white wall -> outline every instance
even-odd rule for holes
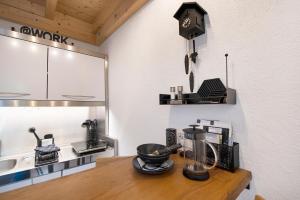
[[[222,1],[200,0],[196,1],[209,13],[206,19],[207,33],[196,39],[196,43],[199,54],[199,65],[194,69],[196,76],[198,89],[203,79],[219,77],[225,82],[225,70],[224,53],[229,52],[229,85],[237,90],[237,104],[233,106],[219,105],[158,106],[158,93],[167,93],[170,86],[183,85],[188,93],[188,78],[184,73],[183,59],[185,54],[185,40],[178,35],[178,23],[172,16],[181,4],[182,0],[157,0],[151,1],[128,21],[101,46],[102,50],[109,54],[110,74],[110,135],[119,138],[120,155],[132,155],[136,153],[135,149],[139,144],[151,142],[165,143],[165,128],[170,127],[183,128],[195,122],[197,118],[224,120],[232,122],[234,129],[236,141],[240,143],[240,155],[242,167],[252,171],[253,175],[252,193],[262,194],[266,199],[278,200],[289,199],[300,199],[300,175],[298,171],[300,167],[300,114],[300,107],[298,101],[300,97],[300,81],[299,77],[300,69],[300,31],[299,14],[300,2],[296,0],[266,0],[262,1],[254,0],[245,0],[241,1],[233,0]]]

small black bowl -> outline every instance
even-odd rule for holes
[[[144,144],[137,147],[137,153],[140,158],[146,163],[153,164],[161,164],[169,159],[170,152],[163,153],[159,155],[153,155],[153,152],[157,150],[161,150],[166,148],[166,146],[159,144],[150,143],[148,144]]]

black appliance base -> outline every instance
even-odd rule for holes
[[[92,154],[105,151],[106,150],[108,146],[106,141],[102,140],[100,140],[93,144],[86,141],[71,143],[72,147],[73,147],[73,151],[77,156],[81,156],[85,155]]]
[[[196,174],[185,168],[183,170],[183,175],[188,178],[192,180],[203,181],[207,180],[208,178],[209,180],[209,174],[210,173],[206,172],[200,174],[198,173]]]
[[[106,151],[106,149],[99,149],[91,150],[87,152],[85,152],[81,153],[77,152],[74,148],[72,149],[74,153],[78,156],[83,156],[97,153]]]

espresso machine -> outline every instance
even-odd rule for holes
[[[210,143],[206,140],[206,136],[207,132],[204,130],[195,127],[199,125],[190,125],[192,128],[183,129],[184,135],[184,142],[183,146],[184,154],[184,158],[185,162],[183,170],[183,175],[189,179],[203,181],[209,179],[209,174],[208,170],[209,170],[215,167],[218,161],[217,153],[215,147]],[[210,166],[207,165],[207,154],[206,149],[208,145],[211,148],[214,155],[214,163]]]
[[[94,120],[89,120],[89,119],[84,122],[83,122],[81,126],[84,128],[86,128],[86,141],[72,143],[71,145],[73,146],[73,151],[79,156],[87,154],[95,153],[99,152],[104,151],[107,149],[107,142],[103,140],[99,139],[99,137],[97,131],[98,124],[96,119]]]
[[[98,139],[97,128],[97,120],[86,120],[81,126],[84,128],[86,128],[87,132],[86,131],[87,135],[87,144],[90,146],[95,146],[99,143]]]

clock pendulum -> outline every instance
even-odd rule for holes
[[[189,76],[190,90],[192,93],[194,89],[194,74],[192,70]]]
[[[186,76],[189,72],[189,44],[188,46],[189,41],[187,39],[186,44],[186,54],[184,60],[185,66],[185,70]]]
[[[190,56],[192,61],[196,64],[196,59],[198,55],[198,54],[195,50],[195,40],[193,40],[193,52]]]
[[[196,61],[198,54],[195,50],[195,40],[193,40],[193,52],[190,56],[191,59],[195,66],[196,62]],[[193,92],[194,88],[194,74],[192,68],[191,71],[189,78],[190,87],[190,91]]]

